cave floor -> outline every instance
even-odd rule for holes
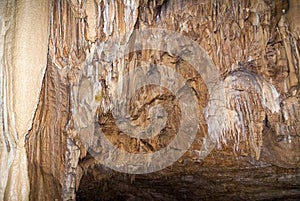
[[[199,161],[182,157],[183,159],[178,161],[171,166],[160,171],[148,174],[132,175],[113,171],[98,164],[94,164],[87,168],[80,184],[77,194],[77,200],[178,200],[300,200],[300,168],[281,168],[261,161],[257,161],[248,157],[239,157],[231,155],[224,155],[224,152],[215,151],[202,161]]]

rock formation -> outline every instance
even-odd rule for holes
[[[0,91],[1,97],[0,162],[0,200],[218,200],[222,199],[245,200],[280,199],[296,200],[300,198],[300,53],[300,30],[299,15],[300,4],[299,0],[199,0],[57,0],[45,1],[23,0],[5,0],[0,3]]]

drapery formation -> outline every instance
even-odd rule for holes
[[[100,0],[18,1],[8,0],[0,3],[0,16],[1,108],[1,129],[0,134],[1,168],[0,200],[26,200],[30,194],[30,200],[75,199],[75,194],[86,167],[100,163],[89,159],[88,148],[96,141],[100,141],[97,152],[101,152],[101,142],[95,133],[102,131],[114,146],[131,153],[148,153],[160,150],[170,142],[179,128],[180,104],[170,90],[153,86],[144,87],[138,90],[138,95],[132,97],[134,86],[143,81],[146,77],[159,84],[164,83],[163,72],[154,66],[160,65],[167,66],[179,73],[192,89],[197,101],[200,123],[196,139],[185,158],[193,158],[194,149],[202,161],[214,148],[240,156],[245,156],[281,167],[288,168],[299,167],[300,160],[299,139],[300,121],[299,88],[300,74],[299,67],[300,57],[299,53],[300,27],[298,22],[300,5],[297,0],[283,1],[251,1],[247,0],[225,1],[201,1],[143,0],[112,1]],[[160,51],[144,48],[118,57],[114,57],[125,44],[129,46],[139,40],[134,37],[134,30],[141,30],[146,28],[157,28],[175,32],[187,37],[199,45],[204,50],[204,64],[215,66],[225,90],[225,97],[211,94],[203,75],[195,70],[190,61],[184,60],[167,49]],[[152,117],[150,112],[154,111],[164,113],[169,115],[161,134],[145,140],[125,135],[124,131],[115,120],[118,113],[116,100],[123,100],[130,108],[130,120],[137,127],[147,127]],[[152,64],[132,75],[124,83],[122,79],[128,72],[136,70],[147,62]],[[154,105],[164,106],[164,112]],[[16,180],[22,181],[18,187]],[[178,50],[188,47],[179,46]]]
[[[0,200],[28,200],[29,196],[29,182],[27,164],[27,156],[25,146],[25,138],[31,128],[35,111],[37,107],[42,81],[46,67],[48,44],[48,16],[49,5],[47,1],[31,1],[25,0],[23,1],[1,1],[0,6],[1,12],[0,23],[1,29],[0,52],[1,62],[0,66],[1,76],[0,80],[1,106],[1,121],[0,138],[1,168]]]

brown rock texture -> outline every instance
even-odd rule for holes
[[[40,94],[32,125],[25,140],[30,188],[29,200],[265,200],[300,200],[300,47],[299,0],[293,0],[185,0],[85,0],[54,0],[49,2],[49,30],[47,63]],[[1,123],[0,151],[7,147],[5,124]],[[2,41],[8,41],[0,39],[0,62],[4,57]],[[6,84],[1,70],[1,87]],[[1,182],[0,197],[3,192]],[[7,167],[1,166],[1,171]]]

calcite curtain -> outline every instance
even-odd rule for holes
[[[0,142],[1,162],[0,200],[27,200],[29,193],[29,184],[27,155],[25,148],[25,139],[32,126],[34,114],[37,107],[41,86],[47,63],[48,38],[49,8],[48,2],[26,1],[1,1],[0,6],[1,11],[0,24],[1,29],[0,54],[1,62],[0,66],[1,76],[0,88],[1,100],[1,138]]]
[[[106,164],[110,157],[121,163],[129,158],[118,154],[104,151],[104,139],[98,136],[101,131],[116,148],[138,155],[155,152],[167,146],[180,128],[181,118],[186,116],[186,128],[195,125],[195,139],[189,144],[188,151],[183,157],[204,161],[211,151],[216,150],[236,156],[244,156],[256,161],[263,161],[273,166],[284,168],[300,168],[300,144],[299,140],[300,120],[300,69],[300,31],[299,14],[300,2],[296,0],[206,0],[202,1],[190,0],[60,0],[44,1],[22,0],[0,1],[0,78],[1,110],[0,149],[1,153],[0,176],[0,200],[74,200],[82,177],[85,173],[86,159],[92,155],[97,159],[93,164]],[[149,131],[161,133],[148,139],[137,138],[129,133]],[[199,53],[195,59],[190,48],[196,45]],[[173,93],[171,85],[174,82],[179,92]],[[191,111],[183,110],[184,105],[194,106]],[[187,136],[180,140],[176,146],[182,147],[181,142],[187,141]],[[128,116],[122,114],[123,108],[128,109]],[[124,46],[134,51],[122,52]],[[147,78],[149,86],[143,85]],[[183,38],[188,38],[189,43],[185,43]],[[174,37],[180,35],[180,42]],[[153,118],[157,124],[150,124]],[[191,98],[184,98],[189,93]],[[163,66],[169,69],[166,73]],[[216,89],[212,81],[216,81]],[[222,95],[218,87],[222,87]]]

